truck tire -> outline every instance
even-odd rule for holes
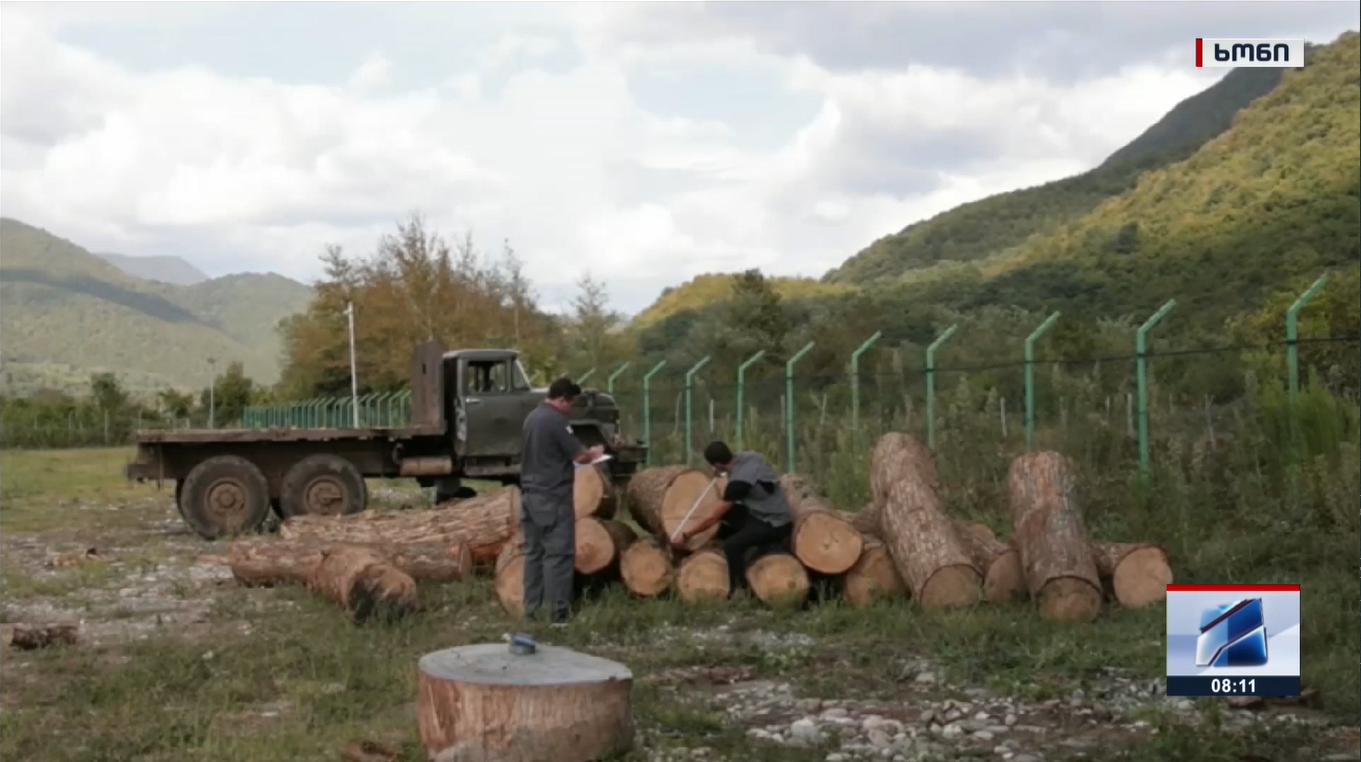
[[[343,515],[356,513],[365,509],[368,499],[368,491],[366,481],[356,467],[346,459],[336,455],[320,454],[306,457],[290,468],[284,477],[281,485],[279,506],[281,515],[285,518],[300,515]]]
[[[237,456],[224,455],[209,458],[196,465],[177,488],[177,502],[182,518],[202,539],[214,540],[227,535],[253,531],[259,528],[267,517],[270,509],[269,488],[263,473],[252,462]]]

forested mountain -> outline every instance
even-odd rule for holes
[[[112,253],[95,253],[96,256],[114,265],[124,273],[138,279],[187,286],[194,285],[209,280],[208,276],[188,262],[178,256],[134,256]]]

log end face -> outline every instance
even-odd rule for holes
[[[644,539],[633,543],[621,554],[620,573],[625,585],[631,593],[645,597],[653,597],[661,594],[671,587],[675,576],[675,571],[668,552],[654,541]]]
[[[863,536],[847,520],[836,514],[820,510],[808,513],[799,519],[791,539],[791,545],[795,555],[811,570],[824,574],[832,575],[844,573],[854,565],[863,551]]]
[[[990,603],[1004,603],[1021,597],[1025,591],[1025,584],[1019,554],[1014,548],[1010,548],[992,561],[984,577],[984,595]]]
[[[971,566],[959,564],[941,567],[925,581],[916,597],[921,608],[929,610],[970,607],[978,604],[982,599],[982,576]]]
[[[683,602],[694,603],[727,599],[730,592],[729,570],[726,560],[722,554],[714,551],[701,551],[688,558],[681,564],[676,576],[676,586],[678,595]]]
[[[753,593],[762,601],[770,605],[784,607],[801,605],[807,598],[810,587],[810,582],[807,572],[803,566],[794,556],[783,553],[773,553],[757,559],[750,564],[747,570],[747,580]]]
[[[1159,547],[1147,546],[1130,552],[1123,557],[1112,578],[1112,584],[1117,600],[1126,608],[1137,609],[1165,600],[1166,586],[1173,583],[1174,576],[1165,553]]]
[[[1042,617],[1051,621],[1070,622],[1089,622],[1095,620],[1101,612],[1102,592],[1099,586],[1095,586],[1087,580],[1074,577],[1061,577],[1049,581],[1039,591],[1036,597]]]

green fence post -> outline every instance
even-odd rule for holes
[[[794,413],[795,406],[793,394],[794,388],[793,374],[795,365],[807,352],[811,351],[815,343],[810,341],[787,361],[785,377],[786,385],[786,403],[785,416],[787,471],[791,472],[795,471]]]
[[[850,364],[851,386],[851,417],[853,450],[857,457],[860,452],[861,436],[859,426],[860,398],[859,391],[859,361],[861,356],[878,340],[882,337],[882,331],[877,331],[851,353]]]
[[[643,440],[648,449],[645,459],[645,465],[650,465],[653,449],[650,434],[650,386],[651,378],[665,366],[667,361],[663,359],[656,364],[649,372],[645,374],[642,381],[643,427]]]
[[[1175,306],[1176,300],[1171,298],[1136,330],[1136,408],[1139,464],[1141,472],[1147,473],[1149,466],[1148,416],[1147,396],[1146,339],[1147,332],[1162,320]]]
[[[614,390],[614,385],[617,378],[630,367],[631,363],[629,362],[625,362],[607,377],[607,393],[613,396]]]
[[[684,399],[685,411],[685,457],[687,466],[692,462],[692,398],[693,376],[710,361],[710,357],[706,355],[685,373]]]
[[[935,450],[935,386],[934,382],[935,368],[935,351],[956,332],[957,325],[951,325],[927,347],[925,358],[926,406],[927,432],[928,444],[930,449]]]
[[[1298,314],[1302,309],[1323,287],[1328,279],[1328,274],[1323,274],[1311,286],[1296,299],[1288,309],[1286,315],[1286,332],[1288,377],[1289,383],[1288,390],[1292,418],[1294,415],[1294,407],[1297,399],[1299,382],[1297,347],[1297,320]]]
[[[1031,451],[1033,447],[1035,411],[1033,365],[1034,367],[1034,342],[1040,338],[1058,319],[1060,312],[1056,311],[1050,315],[1047,319],[1028,336],[1024,345],[1025,399],[1025,422],[1027,451]]]
[[[765,356],[766,350],[759,350],[739,366],[737,376],[736,403],[736,441],[739,451],[745,449],[744,407],[745,374],[748,368]]]

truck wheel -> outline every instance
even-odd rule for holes
[[[368,498],[367,484],[359,470],[347,459],[333,455],[314,455],[303,459],[288,470],[281,485],[280,506],[281,514],[286,518],[299,515],[343,515],[357,513],[365,508]]]
[[[260,470],[248,460],[235,456],[215,456],[196,465],[177,489],[180,512],[186,523],[204,539],[213,540],[226,535],[256,530],[264,522],[270,509],[268,484]]]

